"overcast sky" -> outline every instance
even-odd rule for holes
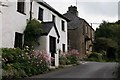
[[[66,13],[68,9],[68,7],[72,5],[75,6],[76,6],[76,1],[77,1],[77,6],[79,14],[79,18],[80,17],[86,20],[89,24],[92,23],[93,23],[93,27],[95,30],[97,26],[98,28],[98,24],[94,24],[97,23],[101,23],[103,20],[111,22],[114,22],[118,20],[118,1],[120,1],[120,0],[119,0],[43,0],[49,4],[58,11],[62,14]]]

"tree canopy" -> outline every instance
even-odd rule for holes
[[[116,23],[110,23],[105,21],[104,20],[102,24],[100,24],[99,28],[96,29],[95,34],[96,42],[94,46],[94,50],[97,52],[106,51],[107,54],[112,54],[113,55],[117,53],[120,55],[120,21],[114,22]]]

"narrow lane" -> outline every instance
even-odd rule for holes
[[[114,78],[113,74],[113,70],[114,72],[117,65],[115,62],[86,62],[88,63],[78,65],[78,66],[68,68],[62,69],[48,73],[46,74],[34,76],[31,78]]]

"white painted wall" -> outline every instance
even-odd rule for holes
[[[3,30],[3,35],[1,36],[4,36],[2,42],[3,47],[12,47],[13,49],[14,45],[14,42],[15,32],[23,33],[24,30],[27,22],[27,19],[29,19],[29,9],[30,11],[29,6],[30,4],[27,2],[26,1],[25,7],[25,11],[26,15],[22,14],[18,12],[17,13],[17,0],[15,0],[16,2],[10,2],[10,0],[8,0],[8,4],[6,4],[10,6],[8,7],[4,7],[3,10],[3,16],[2,20],[3,22],[3,27],[2,32]],[[57,16],[58,15],[54,13],[48,9],[35,2],[33,2],[33,18],[39,19],[38,18],[38,11],[39,7],[43,8],[44,9],[43,13],[44,11],[43,20],[44,22],[49,21],[53,20],[52,19],[52,14],[56,16],[56,25],[57,28],[61,37],[60,38],[60,43],[58,45],[59,47],[57,48],[62,49],[61,43],[62,45],[63,43],[66,44],[66,51],[67,49],[67,23],[64,24],[66,24],[65,28],[66,28],[64,33],[61,29],[61,20],[64,20],[58,16]]]
[[[30,3],[28,2],[25,3],[25,14],[27,15],[22,14],[18,12],[17,11],[17,0],[14,0],[12,3],[11,0],[8,0],[7,5],[10,5],[7,7],[3,7],[3,11],[2,18],[1,18],[1,14],[0,13],[0,17],[2,20],[2,21],[0,21],[1,22],[2,22],[2,24],[0,23],[0,26],[2,25],[2,27],[0,27],[0,29],[0,30],[2,33],[0,37],[0,38],[2,42],[2,47],[14,48],[12,47],[14,47],[15,33],[16,32],[23,33],[24,30],[27,23],[28,18],[29,19]],[[43,20],[44,22],[51,21],[52,21],[52,15],[55,15],[56,17],[56,26],[59,32],[60,36],[60,41],[61,42],[57,43],[56,49],[57,53],[55,56],[56,56],[56,62],[55,60],[56,66],[58,66],[59,58],[58,59],[59,55],[57,50],[59,49],[62,50],[62,44],[65,44],[66,46],[66,52],[67,50],[67,23],[64,19],[60,17],[56,14],[51,11],[43,6],[35,2],[33,2],[33,6],[32,17],[38,19],[38,10],[40,6],[43,10],[44,8],[43,15]],[[50,35],[56,37],[56,41],[57,40],[57,36],[54,28],[53,28],[48,35],[49,36],[42,36],[40,41],[41,43],[41,47],[39,47],[42,51],[42,49],[47,51],[49,54],[49,37]],[[61,20],[64,20],[65,22],[65,33],[63,30],[62,32],[61,25]],[[25,0],[27,1],[29,0]],[[0,8],[1,10],[1,6]]]
[[[46,36],[41,36],[39,40],[40,44],[41,45],[37,48],[40,50],[44,50],[48,52],[47,53],[49,52],[47,46],[48,48],[48,37]]]
[[[57,41],[58,37],[57,35],[54,27],[53,26],[50,32],[47,36],[44,36],[40,37],[40,44],[39,48],[40,50],[44,50],[47,51],[48,54],[50,54],[51,57],[51,55],[49,51],[51,51],[48,49],[50,49],[49,46],[50,45],[49,40],[49,36],[52,36],[56,38],[56,43],[57,45]],[[58,66],[59,64],[59,55],[58,54],[60,53],[56,53],[55,56],[55,66]],[[56,46],[56,47],[57,47],[58,46]],[[57,52],[57,49],[56,50]]]
[[[2,47],[2,6],[0,6],[0,47]]]
[[[118,3],[118,20],[120,20],[120,0]]]
[[[58,56],[59,53],[57,51],[58,48],[57,43],[58,36],[57,35],[54,27],[53,26],[49,34],[48,35],[48,42],[50,40],[49,37],[50,36],[52,36],[56,38],[56,48],[55,61],[55,66],[59,66],[59,54]],[[50,49],[48,45],[48,49],[50,52],[49,48]],[[50,46],[50,43],[49,44]]]
[[[66,52],[67,50],[67,24],[66,20],[64,20],[64,19],[60,17],[56,14],[51,11],[43,6],[38,4],[39,3],[33,2],[33,12],[32,10],[33,14],[33,17],[37,19],[38,19],[38,11],[40,6],[44,11],[43,12],[44,16],[43,14],[43,20],[44,22],[51,21],[52,21],[52,16],[53,14],[56,18],[56,21],[55,21],[57,29],[58,29],[60,36],[60,42],[61,43],[57,44],[57,49],[61,49],[62,51],[62,44],[65,44],[66,46]],[[65,21],[65,33],[63,30],[62,32],[61,25],[61,20],[63,20]]]
[[[23,33],[24,30],[27,22],[28,17],[29,19],[29,13],[28,15],[29,11],[29,3],[26,3],[25,6],[25,11],[26,15],[22,14],[18,12],[17,11],[17,1],[15,2],[10,2],[10,0],[8,0],[8,4],[6,5],[10,5],[8,7],[4,7],[3,9],[3,13],[2,22],[3,23],[2,28],[2,38],[3,36],[2,41],[2,47],[14,48],[12,47],[14,47],[15,33],[16,32]]]
[[[43,13],[43,20],[44,22],[51,21],[51,11],[44,7],[38,3],[37,4],[34,0],[33,5],[33,12],[32,10],[33,14],[33,18],[38,19],[38,17],[39,7],[40,7],[44,10]]]
[[[62,44],[65,44],[66,50],[67,52],[67,23],[64,19],[57,17],[57,22],[56,26],[58,26],[58,30],[60,34],[60,38],[59,49],[63,50],[62,49]],[[62,31],[61,20],[65,21],[65,31]]]

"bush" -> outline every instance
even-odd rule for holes
[[[51,59],[48,54],[44,51],[34,51],[34,50],[29,52],[29,53],[25,51],[27,50],[23,50],[16,48],[17,49],[13,48],[3,48],[2,51],[2,65],[3,73],[3,77],[4,79],[8,78],[6,79],[18,78],[30,76],[38,74],[43,73],[49,70],[50,61]]]
[[[31,19],[33,20],[29,20],[27,24],[26,29],[24,31],[24,36],[25,34],[24,39],[24,46],[26,46],[26,45],[30,47],[34,47],[35,49],[35,47],[40,45],[39,41],[38,40],[40,37],[42,32],[41,23],[35,19]]]
[[[63,65],[73,64],[77,64],[80,56],[80,53],[76,50],[70,50],[72,51],[65,52],[60,55],[60,64]]]
[[[104,59],[103,53],[101,53],[93,52],[93,53],[89,55],[87,59],[84,60],[91,61],[95,61],[99,62],[100,61],[104,61],[103,57]]]

